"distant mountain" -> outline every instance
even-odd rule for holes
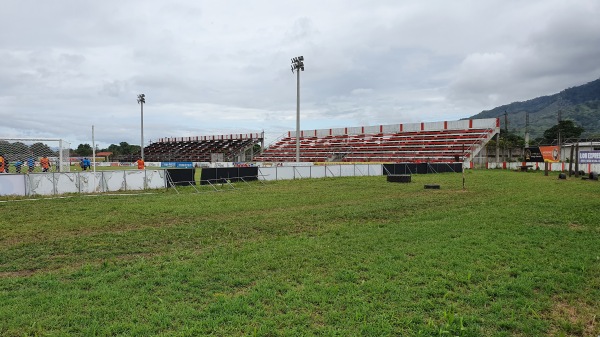
[[[562,120],[571,120],[585,129],[581,137],[600,137],[600,79],[593,81],[583,85],[566,89],[556,94],[536,98],[522,102],[515,102],[482,112],[469,118],[492,118],[499,117],[501,122],[501,128],[505,129],[505,121],[504,114],[507,113],[509,131],[524,136],[526,119],[526,113],[529,113],[529,127],[531,140],[542,136],[544,131],[557,124],[560,110]]]

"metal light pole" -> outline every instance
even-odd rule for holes
[[[144,137],[143,133],[144,129],[143,124],[143,106],[145,103],[145,95],[143,94],[139,94],[137,97],[137,101],[139,105],[140,103],[141,109],[141,159],[144,160]]]
[[[300,71],[304,71],[304,60],[303,56],[299,56],[292,59],[292,63],[291,68],[292,72],[296,71],[297,75],[297,97],[296,130],[296,162],[300,162]]]

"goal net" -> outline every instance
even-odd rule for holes
[[[0,138],[0,153],[4,158],[6,168],[8,168],[8,173],[22,173],[43,172],[42,164],[44,156],[48,159],[49,167],[47,171],[52,172],[70,172],[70,143],[60,139],[36,139],[14,138]]]

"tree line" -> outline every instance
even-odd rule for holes
[[[17,142],[11,143],[5,140],[0,140],[0,154],[7,155],[11,160],[18,159],[16,158],[22,159],[33,156],[58,156],[58,153],[47,145],[43,143],[39,142],[29,145],[21,142]]]
[[[112,152],[112,156],[115,157],[125,155],[132,155],[137,154],[141,152],[141,147],[138,145],[132,145],[125,142],[121,142],[118,144],[112,144],[105,148],[100,149],[96,149],[96,152]],[[86,157],[92,156],[93,152],[93,149],[91,145],[86,143],[87,144],[79,144],[75,150],[71,150],[71,156]]]
[[[529,145],[551,145],[555,143],[560,137],[563,141],[568,139],[572,140],[575,139],[579,139],[581,135],[585,130],[583,127],[576,125],[574,121],[568,120],[564,120],[544,131],[543,136],[530,140]],[[525,147],[525,141],[524,137],[516,133],[501,129],[499,137],[500,147],[505,148],[521,148]],[[488,148],[492,148],[496,146],[496,140],[491,140],[487,145]]]

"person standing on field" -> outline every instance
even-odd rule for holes
[[[3,154],[0,154],[0,173],[5,173],[5,166],[7,166],[8,165],[5,160],[5,158]]]
[[[50,168],[50,162],[47,156],[43,156],[41,160],[40,159],[40,164],[42,168],[42,172],[48,172]]]
[[[136,161],[138,169],[140,169],[140,170],[145,168],[145,164],[143,160],[143,159],[140,158]]]
[[[16,173],[21,173],[21,170],[23,163],[20,159],[17,159],[17,160],[14,164],[16,171]]]
[[[32,156],[27,159],[28,173],[29,173],[33,172],[35,167],[35,161]]]

